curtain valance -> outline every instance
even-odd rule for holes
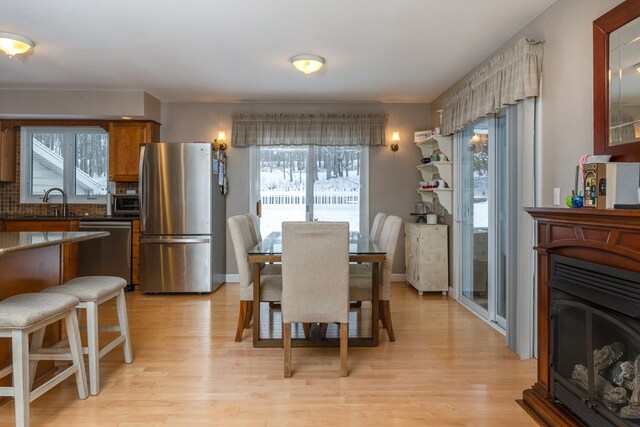
[[[316,145],[331,146],[354,145],[385,145],[385,131],[387,116],[383,114],[305,114],[298,113],[284,114],[257,114],[237,113],[232,116],[233,121],[232,132],[232,145],[239,147],[258,145],[262,146],[279,145]]]
[[[484,66],[464,82],[463,86],[452,96],[444,100],[443,105],[442,126],[444,134],[450,134],[462,129],[467,125],[479,118],[491,114],[497,113],[501,108],[526,98],[539,96],[542,66],[543,42],[521,38],[513,48],[493,58]]]

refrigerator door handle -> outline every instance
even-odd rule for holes
[[[146,214],[146,210],[147,202],[144,198],[144,192],[143,194],[144,184],[143,180],[144,174],[144,167],[145,147],[143,144],[140,148],[139,168],[138,192],[140,211],[140,231],[144,232],[145,228]]]
[[[210,238],[205,237],[201,238],[140,238],[140,244],[153,243],[160,243],[164,244],[175,243],[183,244],[198,243],[210,243]]]

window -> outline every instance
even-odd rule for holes
[[[69,203],[106,203],[108,172],[108,133],[100,128],[87,128],[65,127],[52,128],[38,127],[26,127],[21,130],[21,203],[37,203],[41,201],[46,190],[57,186],[65,191]],[[57,192],[52,194],[53,200],[60,200],[61,196]]]
[[[366,183],[368,150],[366,146],[261,146],[252,148],[253,200],[261,203],[261,215],[260,227],[262,235],[281,230],[281,221],[302,221],[309,220],[332,221],[349,221],[351,231],[359,231],[368,228],[362,226],[366,205],[363,199],[367,187]]]

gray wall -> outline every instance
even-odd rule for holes
[[[371,113],[382,112],[388,114],[387,137],[389,142],[392,131],[399,131],[401,135],[400,150],[393,154],[388,147],[370,147],[369,209],[370,223],[375,213],[382,211],[399,216],[406,221],[413,221],[409,214],[413,201],[419,199],[416,190],[420,177],[415,165],[419,164],[420,151],[413,143],[413,133],[430,127],[430,108],[428,104],[338,103],[334,104],[324,103],[208,103],[168,102],[162,104],[161,140],[170,142],[183,141],[212,141],[220,130],[225,130],[228,139],[231,135],[231,115],[236,112],[279,113],[303,112],[314,113],[330,112]],[[228,147],[228,160],[229,192],[227,198],[227,217],[248,212],[250,208],[249,203],[249,149]],[[230,238],[227,231],[227,274],[237,274],[237,266]],[[393,273],[404,274],[404,239],[401,237],[393,269]]]
[[[542,81],[542,92],[539,102],[538,139],[540,166],[538,205],[543,206],[553,206],[553,187],[560,187],[562,195],[570,194],[575,182],[575,168],[581,155],[593,153],[593,124],[592,21],[622,2],[621,0],[558,0],[495,52],[491,57],[513,46],[520,37],[545,40]],[[459,82],[435,100],[431,105],[433,123],[439,123],[435,111],[441,108],[442,100],[454,92],[460,86]]]

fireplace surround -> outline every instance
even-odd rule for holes
[[[536,384],[523,392],[522,405],[540,424],[554,426],[629,426],[640,425],[640,380],[635,384],[635,377],[631,378],[640,362],[640,211],[546,208],[527,208],[528,212],[537,220],[537,250],[538,367]]]

